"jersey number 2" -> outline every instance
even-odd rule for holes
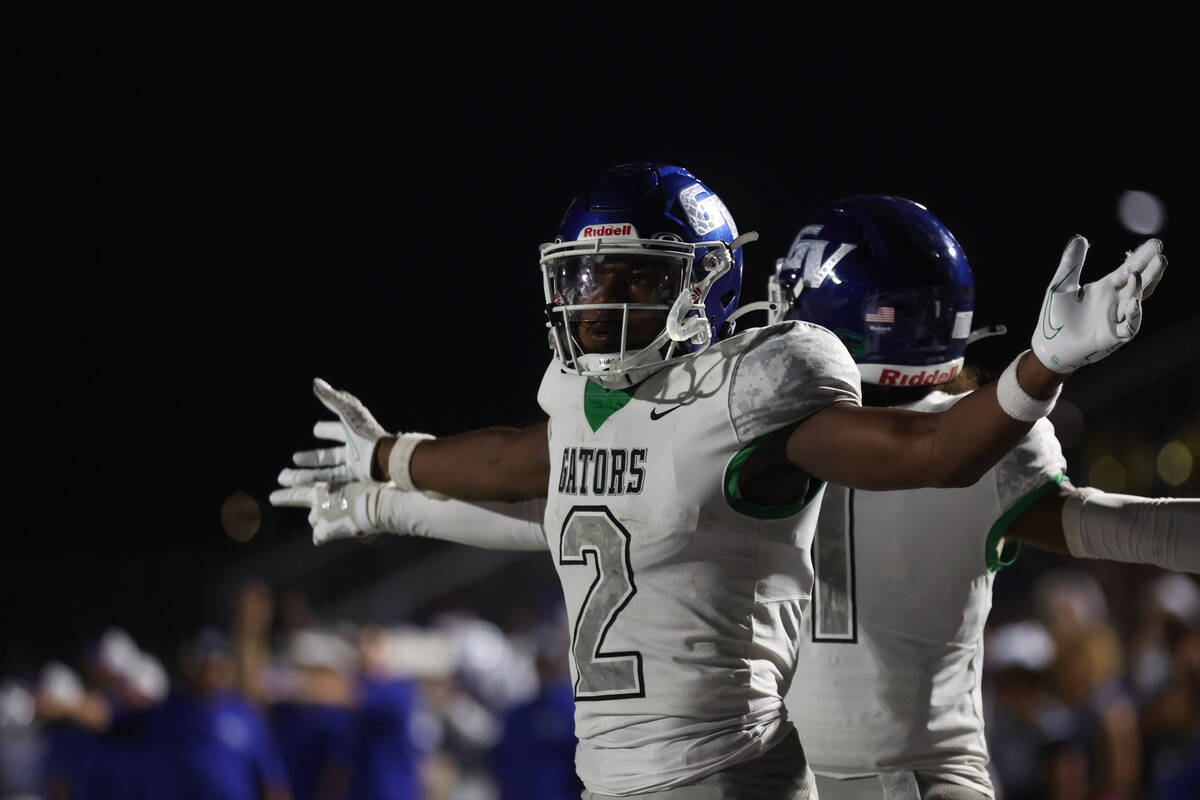
[[[813,561],[815,576],[812,606],[812,641],[817,642],[834,642],[853,643],[857,641],[857,617],[855,585],[853,505],[853,490],[827,483],[813,543]]]
[[[641,654],[636,651],[604,653],[601,649],[606,635],[621,611],[636,593],[629,554],[630,534],[604,506],[576,506],[567,514],[560,538],[559,564],[589,566],[589,560],[596,574],[576,618],[571,643],[572,656],[576,667],[575,701],[645,697]]]

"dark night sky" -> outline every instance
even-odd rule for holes
[[[748,250],[744,297],[759,300],[770,268],[805,219],[837,197],[863,192],[895,193],[923,202],[955,232],[976,270],[978,323],[1004,321],[1015,333],[981,346],[975,357],[997,368],[1023,347],[1046,283],[1070,234],[1086,233],[1094,245],[1084,278],[1112,268],[1139,237],[1119,227],[1113,208],[1121,190],[1145,189],[1164,199],[1170,217],[1162,234],[1172,265],[1146,312],[1142,338],[1195,318],[1197,184],[1194,65],[1181,18],[1111,15],[1072,21],[998,15],[915,18],[897,10],[682,20],[597,8],[542,17],[481,16],[462,7],[400,19],[338,10],[222,11],[160,7],[152,9],[35,10],[13,28],[13,162],[8,339],[18,381],[8,422],[17,429],[6,504],[23,521],[7,540],[3,594],[8,648],[50,654],[106,621],[119,620],[149,639],[182,636],[207,612],[199,598],[210,572],[299,532],[300,513],[267,514],[260,536],[241,546],[220,532],[219,505],[236,488],[264,500],[291,451],[305,445],[319,408],[308,387],[314,374],[357,393],[387,427],[440,433],[537,420],[534,392],[547,360],[535,245],[550,238],[569,196],[610,164],[656,159],[685,165],[721,194],[742,228],[763,234]],[[1154,389],[1200,397],[1195,378],[1181,371]],[[1196,338],[1172,342],[1196,362]]]

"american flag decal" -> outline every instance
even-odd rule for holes
[[[894,323],[895,319],[895,311],[894,307],[884,306],[879,306],[876,312],[867,312],[865,315],[865,322],[888,323]]]

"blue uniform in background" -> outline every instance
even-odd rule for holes
[[[570,680],[565,678],[543,688],[537,697],[528,703],[511,708],[505,715],[502,738],[495,751],[496,771],[503,800],[578,800],[584,787],[575,772],[574,759],[577,740],[574,731],[574,707],[573,692]]]
[[[59,721],[47,725],[45,729],[46,741],[46,751],[42,767],[43,783],[42,794],[46,796],[63,796],[56,793],[64,793],[69,800],[92,800],[87,790],[102,746],[101,736],[69,722]]]
[[[413,735],[413,722],[418,706],[417,689],[413,683],[405,680],[385,680],[363,677],[359,683],[360,705],[355,721],[353,752],[353,779],[349,796],[351,800],[415,800],[420,797],[418,765],[422,752]]]
[[[154,735],[153,720],[157,710],[117,709],[113,712],[112,727],[102,735],[67,722],[55,723],[47,727],[48,747],[43,768],[43,793],[47,796],[64,796],[72,800],[155,800],[172,797],[169,779],[161,760],[161,744]]]
[[[195,699],[185,694],[173,694],[154,716],[154,731],[162,758],[161,765],[172,777],[170,793],[162,796],[184,800],[261,800],[265,788],[287,791],[288,785],[286,774],[275,743],[264,721],[250,704],[235,694],[220,694],[208,700]]]
[[[338,706],[309,703],[283,703],[274,706],[271,712],[271,720],[287,772],[294,800],[318,800],[329,796],[343,797],[350,778],[354,719],[352,710]]]

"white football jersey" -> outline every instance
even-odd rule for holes
[[[991,795],[981,703],[982,640],[995,570],[1015,559],[1017,543],[1002,540],[1011,521],[1064,478],[1066,463],[1050,422],[1041,418],[1017,446],[975,484],[967,488],[871,492],[827,486],[813,550],[816,578],[810,619],[803,634],[796,675],[786,701],[813,770],[820,775],[846,777],[897,771],[923,771]],[[935,392],[905,408],[930,412],[943,411],[963,396]]]
[[[836,402],[859,402],[858,371],[841,342],[826,329],[804,322],[787,322],[733,336],[692,358],[668,365],[632,389],[609,391],[552,363],[542,382],[538,401],[549,416],[551,474],[545,522],[547,540],[561,580],[571,627],[571,672],[576,700],[577,772],[589,790],[609,796],[654,791],[681,785],[764,753],[786,729],[782,696],[795,666],[795,650],[813,578],[809,550],[816,523],[820,486],[813,487],[806,502],[790,508],[755,507],[736,493],[739,470],[761,437]]]

